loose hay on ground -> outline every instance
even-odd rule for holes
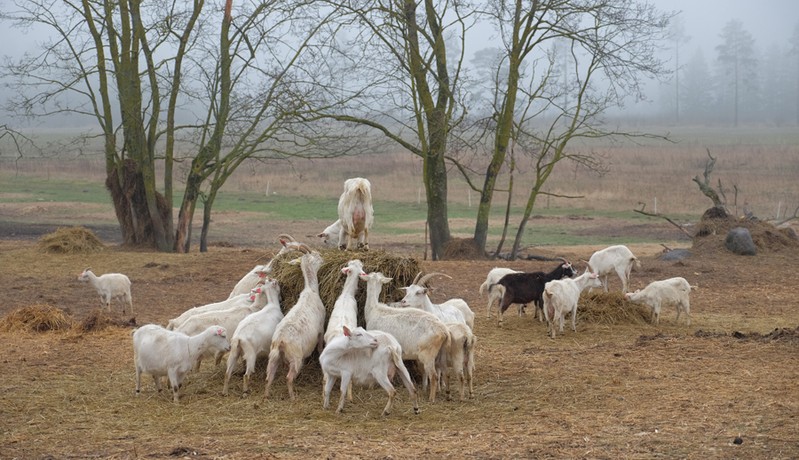
[[[380,298],[381,302],[391,303],[400,300],[405,294],[400,288],[410,285],[417,273],[421,270],[419,261],[414,258],[397,256],[382,250],[356,252],[333,249],[324,249],[320,251],[324,261],[318,273],[320,295],[329,315],[342,289],[345,279],[340,270],[351,260],[358,259],[363,262],[365,272],[380,272],[393,280],[383,287]],[[296,302],[304,286],[304,280],[299,265],[290,264],[291,256],[275,260],[271,276],[279,282],[281,291],[281,304],[284,312],[289,310]],[[365,297],[365,287],[362,282],[356,294],[359,323],[363,325]]]
[[[62,310],[48,305],[38,304],[20,308],[13,311],[0,320],[0,330],[7,331],[19,331],[42,332],[68,329],[72,327],[74,321]]]
[[[51,233],[45,235],[40,238],[38,245],[41,251],[48,253],[75,254],[82,253],[93,253],[103,251],[104,245],[94,233],[84,227],[62,227]]]
[[[609,325],[626,324],[645,324],[649,322],[650,318],[650,312],[646,307],[628,301],[621,292],[595,292],[582,295],[580,302],[580,306],[578,309],[578,320],[592,323]]]

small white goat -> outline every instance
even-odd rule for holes
[[[559,330],[563,334],[564,319],[567,312],[571,312],[572,328],[576,333],[576,319],[578,303],[581,292],[586,289],[593,287],[601,287],[601,282],[598,275],[590,270],[592,266],[589,266],[586,272],[581,275],[574,278],[566,278],[547,282],[543,294],[543,298],[544,314],[547,322],[551,337],[555,338],[555,321],[558,320]]]
[[[691,326],[690,305],[689,295],[692,289],[696,289],[698,287],[689,284],[687,280],[681,277],[675,277],[658,281],[653,281],[642,290],[637,290],[633,293],[629,293],[625,294],[626,299],[649,306],[652,313],[652,322],[659,325],[659,316],[662,305],[674,304],[677,309],[677,314],[676,321],[678,321],[682,311],[686,312],[687,320],[687,326]]]
[[[450,336],[447,327],[434,315],[425,311],[414,308],[392,308],[378,301],[382,286],[392,280],[377,272],[361,275],[361,279],[367,283],[367,291],[364,309],[367,330],[378,330],[392,335],[401,346],[403,359],[417,361],[424,370],[424,374],[430,385],[429,402],[435,402],[439,379],[436,364],[443,347],[450,347]]]
[[[179,391],[185,377],[192,369],[197,357],[207,352],[226,352],[230,348],[224,327],[218,326],[211,326],[200,334],[191,337],[179,332],[169,331],[158,325],[151,324],[142,326],[133,332],[133,342],[136,383],[135,390],[137,397],[140,393],[142,373],[150,374],[155,382],[156,389],[160,392],[162,388],[160,378],[164,376],[168,377],[173,393],[173,400],[176,404],[179,400]]]
[[[252,290],[249,303],[235,306],[224,310],[209,311],[197,314],[190,317],[182,324],[173,330],[192,336],[200,333],[212,325],[220,325],[227,330],[235,331],[238,325],[244,318],[253,313],[259,311],[266,305],[267,301],[266,290],[259,286]],[[216,366],[221,360],[224,353],[218,352],[214,356]],[[205,354],[198,357],[196,364],[196,369],[199,369]]]
[[[100,297],[102,302],[110,313],[111,309],[111,303],[112,299],[116,299],[121,300],[123,314],[126,314],[125,305],[129,306],[131,314],[133,314],[133,309],[132,298],[130,289],[131,285],[131,281],[126,275],[118,273],[109,273],[97,276],[92,272],[90,268],[86,268],[78,277],[77,279],[82,282],[88,281],[96,290]]]
[[[341,396],[336,412],[340,413],[344,409],[347,390],[352,383],[363,385],[379,384],[388,394],[388,400],[382,414],[383,416],[390,415],[396,391],[391,382],[392,377],[398,369],[402,382],[406,387],[413,402],[414,413],[419,413],[416,389],[402,360],[402,352],[400,344],[388,334],[380,331],[367,331],[360,327],[351,330],[346,326],[342,326],[343,333],[337,336],[327,343],[319,358],[325,380],[323,406],[326,410],[329,406],[330,394],[337,378],[341,379]],[[377,338],[378,333],[384,337],[382,341]]]
[[[246,369],[243,379],[243,394],[249,393],[249,383],[250,377],[255,371],[256,360],[261,356],[269,353],[274,332],[277,326],[284,316],[280,306],[280,288],[278,282],[273,279],[267,279],[260,289],[265,293],[268,302],[264,308],[247,316],[239,322],[231,338],[231,351],[228,356],[226,372],[222,394],[228,395],[229,381],[240,356],[245,360]]]
[[[286,234],[280,234],[279,239],[282,246],[278,253],[265,265],[257,265],[251,271],[244,275],[231,292],[228,298],[232,298],[240,294],[248,293],[259,284],[263,283],[265,279],[272,271],[275,260],[281,256],[292,250],[297,250],[299,243],[294,240],[294,238]]]
[[[341,247],[346,237],[346,249],[353,249],[356,241],[358,248],[368,249],[368,234],[373,224],[373,208],[370,182],[364,178],[357,177],[345,180],[344,191],[340,197],[338,205],[338,216],[341,223],[341,228],[339,240]]]
[[[341,220],[339,219],[319,233],[316,237],[320,238],[325,246],[336,248],[341,248],[346,247],[347,240],[346,236],[342,237],[342,229]]]
[[[457,322],[467,324],[471,330],[474,324],[474,314],[463,299],[453,299],[441,304],[434,304],[430,299],[428,293],[431,289],[426,286],[426,282],[432,277],[437,275],[441,275],[451,279],[448,275],[436,272],[430,273],[420,278],[421,271],[413,281],[411,285],[403,288],[407,293],[400,302],[400,306],[404,308],[409,307],[420,309],[433,314],[444,323]]]
[[[268,399],[271,386],[281,362],[284,361],[288,364],[287,385],[290,397],[293,401],[295,397],[293,382],[303,366],[303,360],[311,354],[315,347],[321,352],[323,345],[324,323],[326,310],[319,295],[319,285],[317,273],[323,262],[322,256],[316,251],[311,251],[307,245],[301,244],[300,249],[305,254],[299,259],[304,280],[304,287],[296,303],[278,325],[274,333],[270,350],[264,399]],[[290,262],[296,264],[297,260]]]
[[[332,339],[343,334],[343,327],[346,326],[351,330],[357,327],[357,302],[355,297],[358,287],[359,278],[363,273],[363,264],[359,259],[349,260],[347,265],[341,269],[341,273],[346,276],[345,282],[331,312],[324,337],[325,343],[329,343]]]
[[[614,245],[601,250],[596,251],[587,262],[595,273],[603,277],[602,284],[605,292],[608,292],[608,274],[614,272],[618,275],[622,283],[622,293],[627,293],[629,284],[631,271],[634,264],[637,269],[641,268],[640,262],[626,246],[622,245]]]

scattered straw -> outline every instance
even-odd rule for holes
[[[41,332],[68,329],[72,326],[73,320],[62,310],[48,305],[40,304],[36,304],[17,309],[0,319],[0,330],[7,331],[20,331]]]
[[[62,227],[51,233],[45,235],[40,238],[38,245],[41,251],[49,253],[76,254],[77,253],[95,253],[103,250],[104,246],[97,236],[89,230],[83,227]]]

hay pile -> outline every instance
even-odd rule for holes
[[[386,303],[396,302],[405,296],[401,288],[410,285],[414,278],[421,269],[418,259],[395,256],[382,250],[354,252],[335,249],[323,249],[319,252],[325,260],[318,273],[321,298],[329,315],[343,287],[345,277],[340,271],[351,259],[360,259],[363,263],[365,272],[369,273],[378,271],[391,278],[391,282],[383,286],[380,301]],[[281,302],[284,312],[288,311],[296,302],[304,286],[304,282],[300,266],[289,264],[291,260],[301,256],[300,252],[292,252],[276,260],[271,276],[279,282],[281,290]],[[366,283],[360,282],[356,296],[359,322],[363,324]]]
[[[93,232],[83,227],[79,226],[77,227],[65,227],[59,228],[54,232],[42,236],[38,242],[38,246],[41,251],[48,253],[75,254],[84,253],[95,253],[103,250],[104,246],[97,236]]]
[[[578,310],[578,321],[591,323],[608,325],[629,324],[648,324],[650,321],[650,310],[646,307],[642,305],[628,301],[620,291],[614,292],[594,292],[585,294],[581,296],[580,303]]]
[[[706,212],[697,226],[692,247],[698,250],[716,250],[724,248],[724,241],[728,233],[732,228],[741,227],[748,229],[759,252],[776,252],[785,249],[799,249],[799,242],[794,231],[789,228],[778,228],[767,222],[758,219],[744,218],[739,218],[732,216],[717,216]]]
[[[41,332],[70,329],[73,324],[73,320],[62,310],[48,305],[40,304],[36,304],[17,309],[0,319],[0,329],[7,332],[18,331]]]

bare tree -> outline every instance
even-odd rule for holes
[[[468,2],[444,0],[400,1],[365,0],[352,2],[330,1],[332,5],[351,14],[327,55],[321,56],[318,66],[330,69],[328,78],[314,82],[326,93],[315,102],[316,116],[307,121],[332,119],[376,131],[390,141],[422,159],[432,257],[435,261],[441,257],[444,245],[451,239],[447,214],[447,158],[448,144],[454,129],[461,121],[464,113],[460,91],[465,35],[471,24]],[[337,102],[327,101],[335,95]]]
[[[509,144],[513,141],[531,157],[535,175],[517,233],[512,256],[518,249],[525,226],[543,186],[558,163],[568,159],[602,171],[602,158],[589,152],[580,152],[570,148],[572,141],[580,138],[650,136],[646,134],[623,132],[603,127],[601,117],[608,108],[621,105],[627,96],[642,97],[641,83],[644,77],[666,74],[662,62],[654,56],[656,48],[665,35],[670,15],[659,12],[650,4],[633,0],[574,2],[551,0],[529,2],[496,0],[489,3],[487,12],[501,39],[507,78],[494,80],[501,85],[492,93],[498,96],[487,127],[493,139],[490,161],[485,171],[474,235],[477,246],[485,248],[490,210],[497,179],[505,162]]]
[[[152,245],[163,251],[189,250],[192,218],[197,200],[204,196],[204,220],[201,250],[205,250],[211,209],[218,189],[242,162],[250,158],[280,158],[304,153],[298,142],[280,143],[281,135],[295,139],[289,126],[304,102],[302,91],[283,91],[293,87],[291,70],[332,11],[321,12],[304,2],[274,0],[240,5],[234,13],[232,1],[226,0],[223,10],[202,0],[142,3],[138,0],[83,0],[78,2],[33,0],[3,6],[0,19],[20,27],[40,27],[52,32],[39,55],[25,57],[7,67],[7,76],[13,76],[20,91],[8,106],[31,118],[65,115],[93,118],[99,128],[106,162],[107,181],[125,244]],[[176,230],[172,218],[175,167],[189,163]],[[156,182],[161,163],[164,171],[161,189]]]

